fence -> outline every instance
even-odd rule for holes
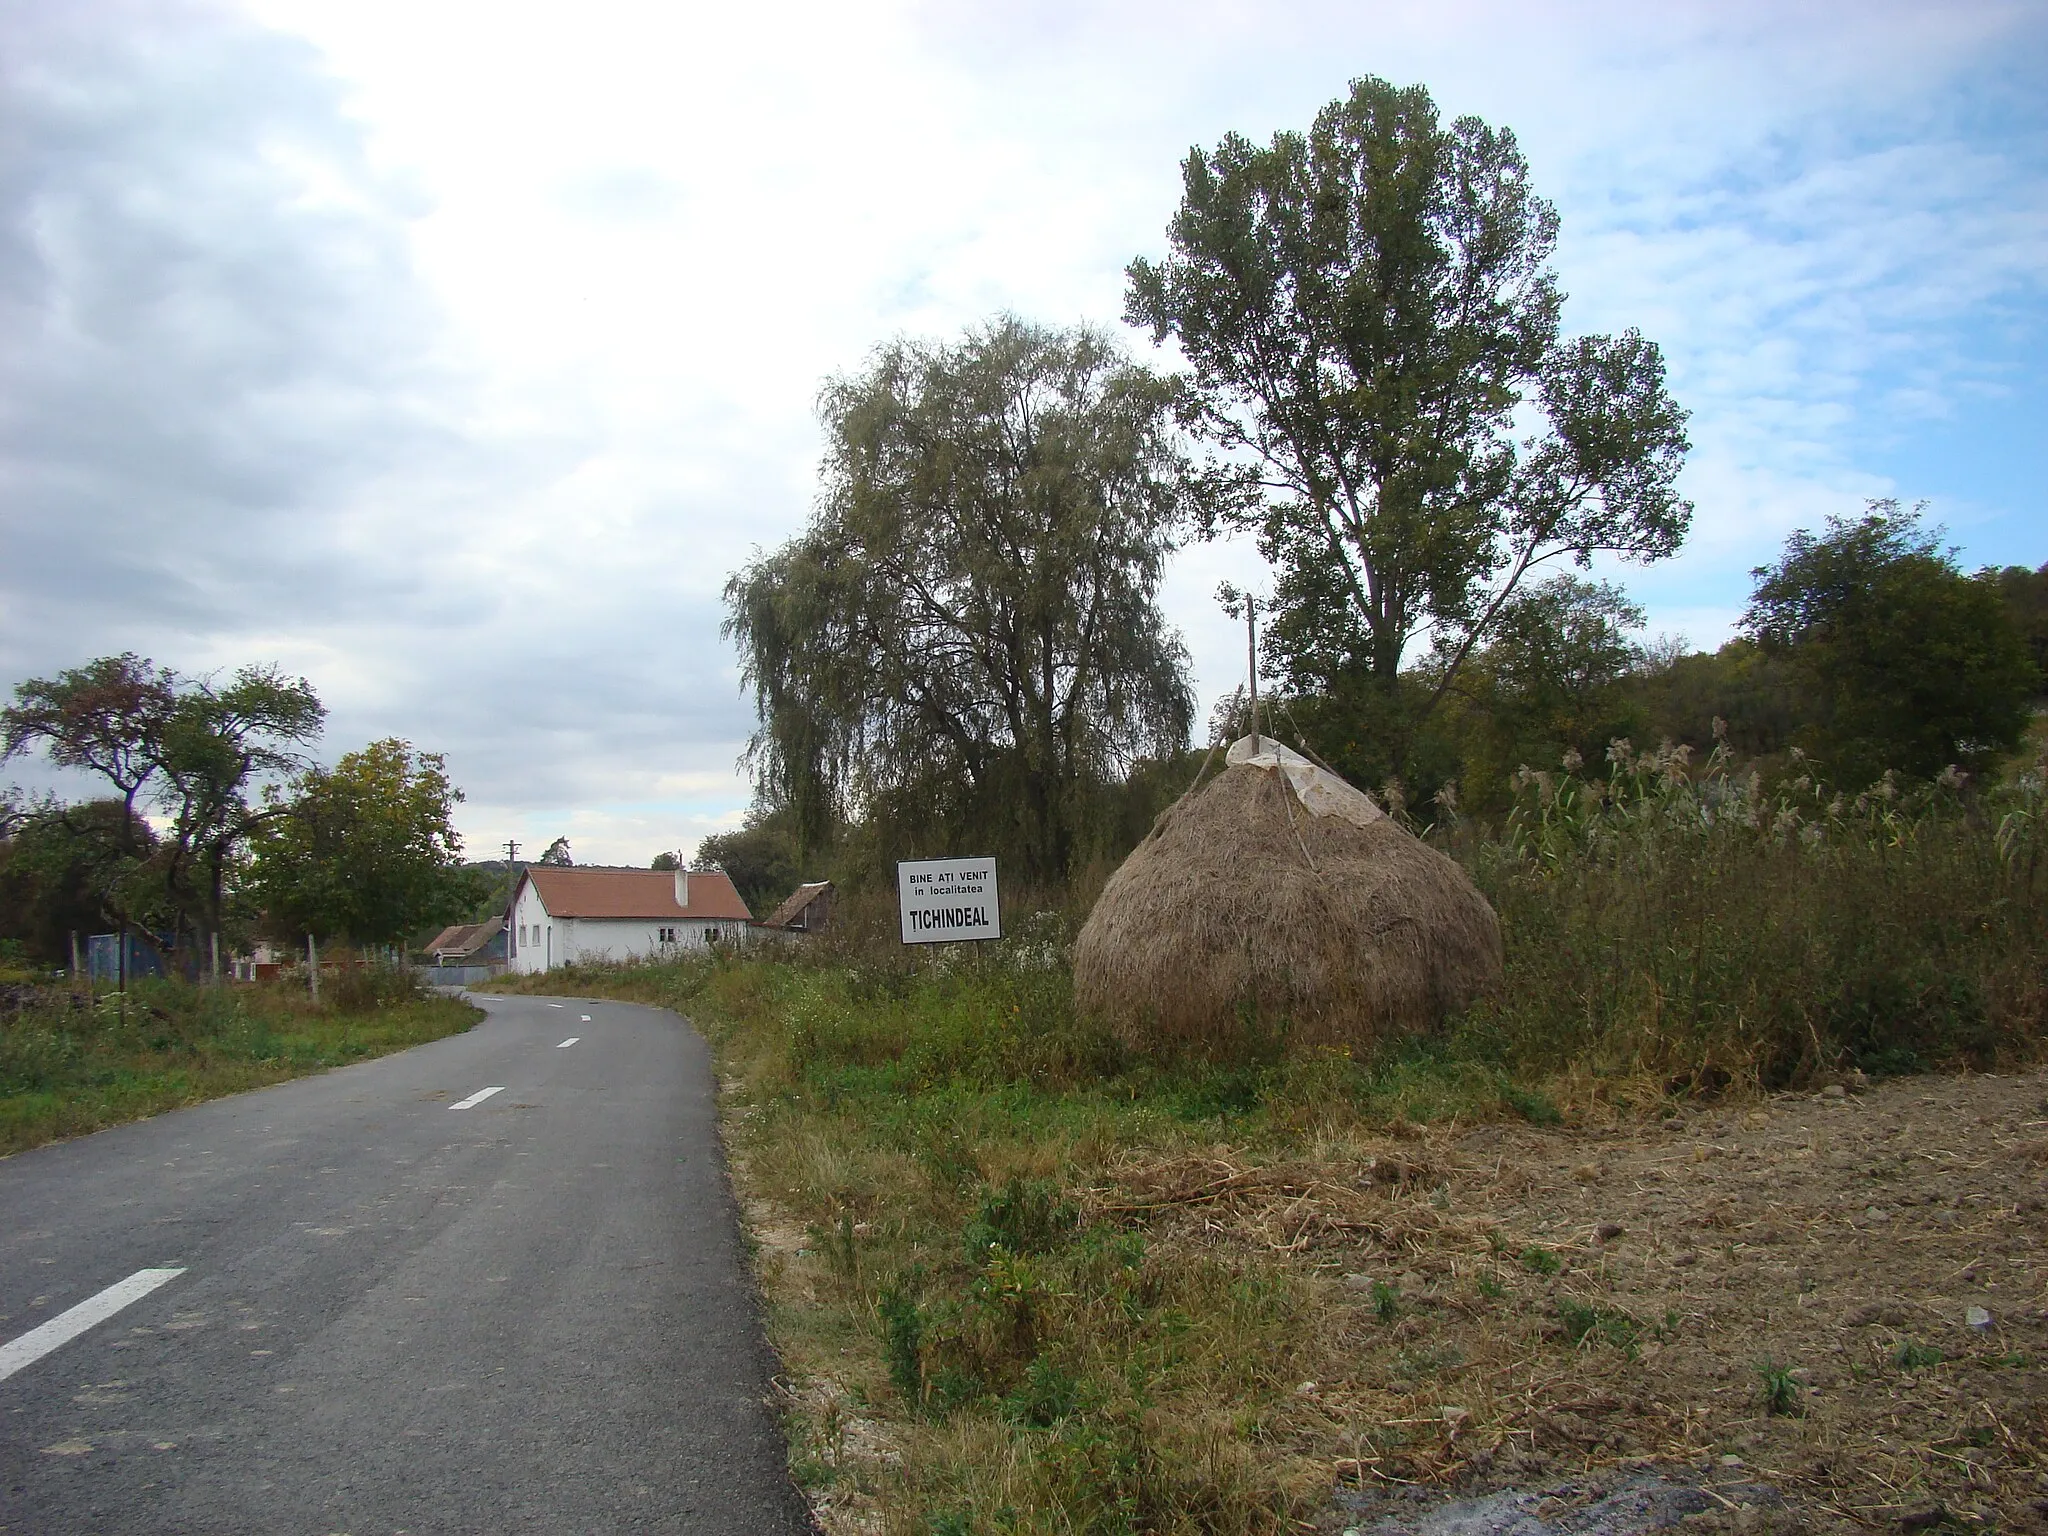
[[[460,966],[455,965],[415,967],[416,972],[427,984],[437,986],[470,986],[493,978],[504,973],[507,968],[503,962],[489,964]]]

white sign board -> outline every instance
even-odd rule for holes
[[[996,862],[992,856],[904,861],[897,864],[901,937],[906,944],[1001,938]]]

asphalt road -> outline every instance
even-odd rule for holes
[[[478,998],[491,1016],[468,1033],[403,1053],[0,1160],[0,1529],[10,1533],[415,1533],[560,1532],[795,1533],[809,1530],[767,1402],[769,1370],[718,1147],[711,1071],[703,1042],[674,1015],[629,1004]]]

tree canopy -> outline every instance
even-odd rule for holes
[[[2041,680],[1995,575],[1965,576],[1935,530],[1921,528],[1920,511],[1889,499],[1871,501],[1860,520],[1829,519],[1824,533],[1796,532],[1776,565],[1760,568],[1742,628],[1768,654],[1783,657],[1805,693],[1811,721],[1802,743],[1840,781],[1868,781],[1888,768],[1928,778],[1952,764],[1975,769],[2016,744],[2028,721],[2027,701]]]
[[[326,712],[309,684],[273,668],[244,667],[223,685],[210,678],[188,678],[129,652],[17,686],[14,704],[0,711],[0,761],[40,744],[52,763],[97,774],[113,788],[122,806],[119,815],[69,818],[72,834],[105,844],[91,861],[107,918],[137,926],[150,944],[159,945],[155,930],[162,920],[192,939],[195,953],[224,926],[227,888],[235,859],[268,813],[256,800],[258,786],[303,765],[303,749],[319,737]],[[138,835],[144,804],[155,807],[167,825],[147,842]]]
[[[1472,655],[1455,690],[1455,709],[1467,717],[1461,773],[1468,806],[1485,807],[1503,794],[1508,776],[1524,765],[1554,769],[1569,753],[1596,762],[1615,737],[1632,735],[1636,711],[1628,689],[1643,659],[1643,649],[1630,638],[1645,622],[1645,612],[1614,585],[1559,572],[1516,593],[1504,604],[1487,641]]]
[[[464,797],[449,781],[441,754],[417,752],[404,740],[385,739],[341,757],[332,769],[308,768],[283,792],[273,792],[269,801],[278,813],[262,827],[255,841],[250,889],[274,931],[375,944],[399,941],[423,926],[462,915],[476,895],[460,864],[461,841],[451,822],[453,806]]]
[[[1440,701],[1462,664],[1532,568],[1565,555],[1584,565],[1597,553],[1654,561],[1680,546],[1692,509],[1674,487],[1688,444],[1657,345],[1636,333],[1560,338],[1561,294],[1549,265],[1559,221],[1534,190],[1513,135],[1468,116],[1443,125],[1427,90],[1366,78],[1320,113],[1308,133],[1281,132],[1263,149],[1236,134],[1188,155],[1167,258],[1130,264],[1126,319],[1176,342],[1192,368],[1180,399],[1182,421],[1212,446],[1213,507],[1227,523],[1254,530],[1277,575],[1270,651],[1290,690],[1333,696],[1364,687],[1396,736]],[[1433,685],[1415,698],[1399,676],[1410,645],[1426,636],[1440,654]]]
[[[798,849],[815,847],[854,806],[873,817],[914,810],[920,836],[978,835],[1000,844],[1034,876],[1063,876],[1074,855],[1085,795],[1147,753],[1174,752],[1185,742],[1193,709],[1183,650],[1155,602],[1163,563],[1187,504],[1186,466],[1174,443],[1170,386],[1092,329],[1056,331],[1006,317],[948,344],[902,340],[880,350],[861,373],[829,381],[820,400],[828,441],[820,506],[807,532],[731,578],[726,633],[737,640],[763,723],[752,747],[763,804],[787,812]]]

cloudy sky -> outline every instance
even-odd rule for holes
[[[733,763],[753,719],[718,631],[726,575],[802,526],[815,488],[817,385],[895,334],[947,335],[1005,308],[1045,321],[1119,324],[1125,263],[1161,251],[1188,146],[1303,127],[1358,74],[1427,83],[1443,107],[1513,128],[1564,224],[1559,254],[1570,331],[1638,326],[1665,346],[1675,393],[1692,411],[1694,534],[1681,558],[1625,577],[1659,630],[1717,644],[1786,533],[1885,494],[1930,501],[1969,565],[2048,559],[2048,4],[2034,3],[1337,3],[705,4],[396,0],[0,0],[0,686],[128,648],[191,672],[272,660],[311,679],[332,710],[328,756],[386,734],[444,752],[469,797],[460,820],[474,852],[569,834],[580,859],[640,862],[736,821],[748,796]],[[1208,546],[1181,555],[1168,592],[1207,702],[1235,679],[1238,634],[1209,596],[1220,578],[1258,579],[1249,549]]]

